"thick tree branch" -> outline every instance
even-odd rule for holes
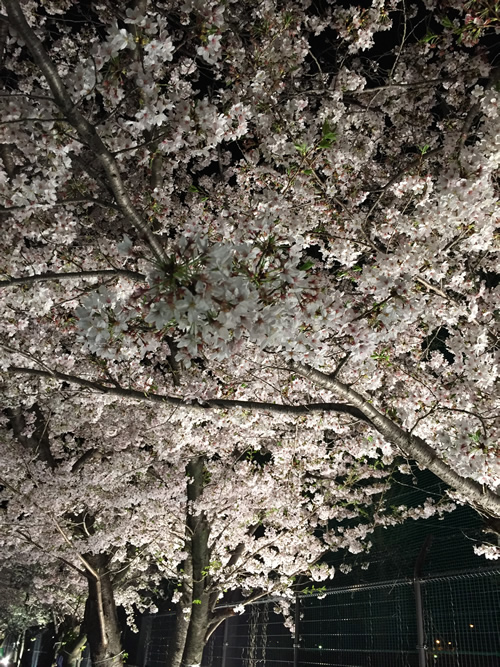
[[[368,423],[372,423],[364,412],[354,406],[342,403],[314,403],[302,405],[290,405],[253,401],[222,399],[212,399],[195,403],[191,403],[179,397],[142,392],[135,390],[107,386],[97,381],[93,381],[55,371],[46,371],[30,368],[10,366],[8,372],[12,373],[58,380],[84,387],[96,392],[134,399],[139,401],[173,405],[193,410],[230,409],[239,408],[249,410],[254,410],[284,414],[290,414],[305,415],[320,412],[336,412],[350,415]]]
[[[0,280],[0,287],[13,285],[30,284],[55,280],[85,279],[95,277],[106,277],[121,276],[129,278],[133,280],[141,282],[146,280],[146,276],[138,272],[122,269],[104,269],[102,270],[94,270],[74,272],[63,272],[65,273],[49,272],[28,276],[24,276],[16,278],[10,278],[6,280]]]
[[[358,393],[336,379],[315,369],[308,365],[292,361],[289,365],[290,370],[307,378],[317,385],[336,392],[359,410],[363,412],[377,430],[389,441],[396,445],[409,457],[435,474],[447,484],[468,498],[471,504],[480,508],[495,517],[500,517],[500,497],[476,481],[463,477],[457,473],[444,461],[439,457],[435,449],[422,439],[407,432],[375,408]]]
[[[82,142],[86,144],[98,159],[106,175],[109,186],[121,211],[129,223],[135,227],[146,239],[156,259],[162,263],[166,260],[164,250],[144,219],[139,214],[133,206],[123,182],[115,159],[103,142],[93,125],[85,119],[74,104],[68,91],[60,77],[54,64],[49,57],[42,44],[27,22],[17,0],[5,0],[4,4],[7,10],[10,23],[25,43],[35,62],[45,77],[53,95],[57,106],[64,114],[67,120],[76,130]]]
[[[52,378],[85,387],[95,391],[137,400],[165,404],[169,404],[194,410],[227,409],[237,408],[285,414],[310,414],[316,412],[336,412],[349,414],[374,426],[382,435],[395,444],[407,455],[426,467],[459,492],[467,495],[470,500],[494,516],[500,516],[500,497],[477,482],[461,476],[439,457],[434,448],[419,437],[411,435],[381,413],[356,392],[341,382],[304,364],[290,363],[290,369],[306,377],[319,385],[339,393],[352,405],[340,403],[317,403],[298,406],[251,401],[244,401],[224,399],[215,399],[197,403],[190,403],[179,397],[140,392],[135,390],[105,386],[97,382],[58,372],[11,366],[8,372],[36,377]]]
[[[12,155],[12,151],[14,147],[12,144],[0,144],[0,157],[3,163],[6,172],[10,180],[14,179],[16,174],[16,169],[14,161]],[[3,207],[0,211],[4,211]]]
[[[206,632],[205,641],[207,642],[218,627],[227,619],[236,615],[233,606],[217,608]],[[251,595],[244,600],[234,604],[242,604],[247,605],[268,595],[268,592],[259,592]]]
[[[6,144],[2,143],[0,146],[0,158],[2,161],[9,180],[13,180],[16,174],[16,167],[12,156],[12,152],[14,148],[14,144]],[[8,32],[8,24],[0,21],[0,69],[3,69],[5,58],[5,47],[7,42]]]
[[[210,578],[208,572],[210,555],[208,545],[211,527],[204,511],[198,513],[195,506],[197,501],[202,497],[205,484],[205,456],[198,456],[186,465],[187,489],[187,500],[186,525],[190,528],[191,536],[186,548],[192,559],[192,606],[183,655],[183,663],[187,665],[194,665],[198,663],[203,649],[206,632],[209,620],[209,601],[210,597],[207,587]]]
[[[120,208],[114,203],[97,198],[87,197],[79,197],[77,198],[70,198],[50,203],[45,203],[43,202],[38,205],[41,207],[50,207],[50,208],[68,205],[87,204],[94,204],[106,209],[113,209],[121,212]],[[30,207],[33,211],[33,206],[23,205],[21,206],[12,206],[6,207],[0,206],[0,213],[5,214],[9,213],[10,211],[21,210],[25,210]]]
[[[74,551],[76,556],[85,568],[95,580],[97,595],[97,607],[99,623],[102,636],[102,642],[105,647],[107,644],[107,639],[105,615],[104,615],[102,594],[101,581],[101,577],[98,571],[92,567],[88,559],[81,555],[77,549],[75,549],[70,537],[68,537],[55,517],[51,513],[49,515],[57,530],[61,535],[69,547]]]
[[[39,544],[32,539],[30,535],[28,535],[21,530],[17,530],[17,534],[21,536],[27,543],[31,544],[40,551],[45,554],[54,555],[50,552],[45,549]],[[66,565],[68,567],[74,570],[79,574],[84,577],[86,576],[86,572],[75,565],[61,556],[55,555],[55,558]]]

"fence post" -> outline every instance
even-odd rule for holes
[[[42,633],[38,632],[35,638],[35,640],[34,645],[32,649],[31,662],[31,667],[37,667],[38,659],[39,655],[41,652],[41,634]]]
[[[226,667],[227,652],[228,642],[228,632],[229,618],[226,618],[224,622],[224,635],[223,639],[222,660],[221,667]]]
[[[293,650],[294,648],[293,657],[293,667],[299,667],[299,659],[300,637],[299,633],[300,617],[300,600],[298,595],[296,595],[295,602],[295,614],[294,623],[295,627],[294,632],[294,637]]]
[[[421,581],[420,577],[424,560],[433,540],[433,536],[429,535],[425,540],[415,564],[414,573],[414,586],[416,610],[417,630],[417,646],[419,663],[419,667],[426,667],[426,654],[425,635],[422,600],[421,589]]]
[[[149,658],[151,639],[152,620],[152,616],[143,616],[141,620],[141,624],[139,638],[139,647],[137,657],[137,662],[141,664],[141,667],[145,667],[149,662]]]

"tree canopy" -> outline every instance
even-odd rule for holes
[[[0,220],[0,369],[3,395],[1,468],[3,544],[26,567],[45,567],[76,604],[87,594],[87,632],[95,624],[94,660],[115,660],[122,650],[112,631],[116,604],[148,606],[164,580],[177,587],[178,631],[169,664],[197,664],[206,638],[221,619],[216,606],[222,599],[241,603],[271,593],[289,596],[298,574],[321,580],[333,574],[320,560],[327,549],[364,549],[372,527],[445,510],[446,502],[413,509],[388,507],[384,497],[395,469],[407,474],[415,462],[448,483],[452,500],[472,505],[493,522],[500,520],[499,282],[498,188],[500,74],[489,35],[498,33],[499,9],[488,2],[375,0],[365,8],[328,0],[137,0],[127,7],[106,1],[75,4],[69,0],[2,0],[0,19]],[[498,558],[494,545],[482,550]]]

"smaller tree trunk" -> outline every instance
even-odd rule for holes
[[[82,631],[80,634],[65,643],[61,648],[59,653],[62,657],[62,667],[79,667],[82,657],[82,653],[87,641],[87,635]]]
[[[123,662],[122,657],[121,634],[115,603],[111,579],[107,570],[108,558],[103,555],[86,555],[86,560],[99,576],[99,582],[89,573],[88,580],[88,588],[89,592],[85,610],[85,623],[93,667],[122,667]]]
[[[192,560],[189,555],[184,564],[184,578],[181,589],[181,598],[176,607],[176,616],[174,636],[172,639],[167,652],[167,667],[181,667],[183,654],[185,649],[192,608],[192,593],[193,577]]]
[[[192,605],[182,663],[183,667],[200,667],[208,628],[210,595],[207,589],[209,582],[208,572],[210,557],[208,546],[210,531],[210,525],[204,512],[193,514],[189,506],[187,514],[187,526],[189,530],[190,538],[188,546],[190,550],[192,561]],[[205,461],[204,457],[199,457],[190,462],[186,467],[186,473],[189,479],[187,487],[187,495],[189,503],[195,503],[202,495],[205,483],[204,476]]]

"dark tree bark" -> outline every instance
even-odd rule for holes
[[[190,554],[183,564],[184,574],[184,579],[181,588],[181,597],[176,606],[176,618],[174,635],[169,646],[167,653],[167,667],[181,667],[185,648],[191,616],[193,594],[193,568]],[[189,611],[184,612],[185,609]]]
[[[87,635],[83,632],[76,637],[65,644],[61,649],[60,654],[62,657],[62,667],[79,667],[82,656],[82,652],[87,642]]]
[[[88,579],[88,596],[85,611],[85,623],[93,667],[122,667],[123,662],[122,658],[121,631],[118,619],[111,578],[108,568],[109,558],[103,555],[86,555],[85,559],[98,575],[99,579],[89,574]]]
[[[198,593],[201,598],[194,598],[192,608],[191,616],[188,629],[183,659],[183,667],[200,667],[203,653],[208,626],[209,614],[208,594],[204,591]],[[196,592],[198,587],[194,581],[193,591]],[[198,599],[198,603],[194,602]]]
[[[64,618],[57,631],[58,641],[56,645],[57,649],[56,654],[62,658],[62,667],[78,667],[81,661],[82,653],[87,641],[85,629],[78,618],[69,615]]]
[[[192,511],[192,505],[202,496],[204,484],[205,461],[204,457],[198,457],[190,462],[186,467],[188,508],[186,521],[187,529],[187,548],[190,555],[186,562],[187,574],[182,593],[182,597],[177,607],[175,640],[169,658],[168,667],[184,667],[200,665],[205,644],[210,612],[209,606],[210,594],[207,589],[209,583],[208,570],[210,559],[208,544],[210,525],[204,513],[196,514]],[[187,615],[183,611],[190,602],[190,610]]]

